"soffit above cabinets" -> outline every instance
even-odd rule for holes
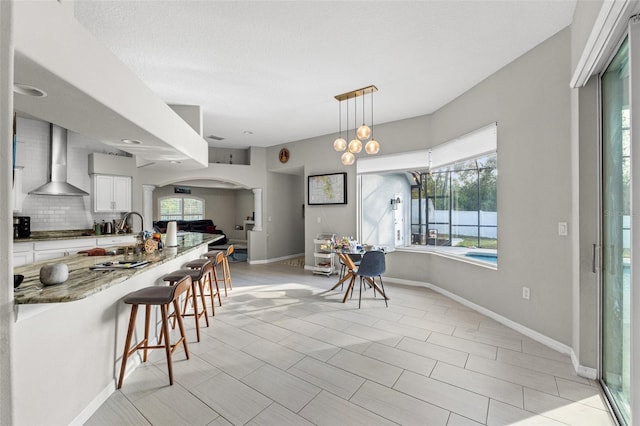
[[[47,93],[46,97],[31,97],[15,93],[13,106],[17,111],[58,125],[135,155],[150,166],[187,169],[200,169],[208,166],[208,146],[206,141],[141,81],[106,48],[81,26],[69,11],[56,2],[15,2],[14,11],[14,82],[37,87]],[[141,141],[138,145],[123,143],[123,138]]]

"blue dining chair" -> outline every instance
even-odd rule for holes
[[[363,256],[360,262],[360,266],[358,267],[357,274],[360,278],[359,309],[361,305],[361,301],[363,281],[366,278],[370,278],[375,286],[375,277],[379,278],[382,291],[382,295],[385,301],[385,305],[388,307],[387,299],[382,280],[381,274],[385,272],[386,267],[385,260],[385,253],[381,251],[368,251]],[[376,291],[374,287],[374,296]]]

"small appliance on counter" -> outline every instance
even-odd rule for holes
[[[14,238],[18,239],[23,238],[29,238],[31,234],[30,227],[30,216],[13,216],[13,226]]]

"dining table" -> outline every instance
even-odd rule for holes
[[[344,304],[351,293],[352,293],[357,275],[357,267],[349,254],[365,254],[362,252],[355,252],[344,250],[336,250],[335,253],[346,266],[347,272],[330,290],[330,291],[334,290],[348,280],[349,282],[342,301]],[[389,300],[384,291],[376,284],[374,280],[368,277],[364,277],[370,287],[371,287],[387,300]]]

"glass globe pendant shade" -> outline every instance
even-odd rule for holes
[[[355,159],[355,157],[351,152],[347,151],[348,152],[343,153],[341,157],[342,164],[345,165],[351,165],[354,163]]]
[[[357,132],[357,137],[362,141],[366,140],[370,137],[371,133],[371,129],[367,125],[363,123],[358,129]]]
[[[355,138],[349,143],[348,148],[349,152],[354,153],[359,153],[362,149],[362,145],[361,141],[356,138]]]
[[[338,137],[334,142],[333,146],[335,150],[336,151],[340,152],[345,150],[347,146],[347,143],[345,139],[341,137]]]
[[[380,148],[380,144],[374,139],[372,139],[366,143],[365,147],[365,151],[369,154],[376,154],[378,153]]]

